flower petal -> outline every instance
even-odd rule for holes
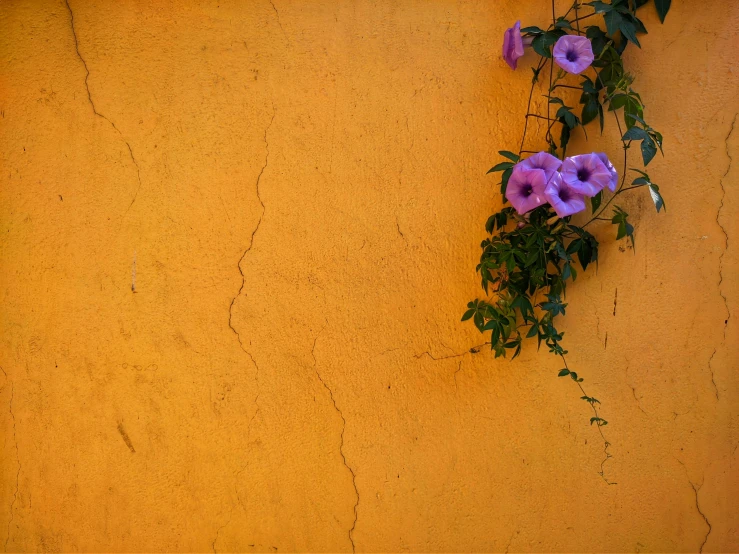
[[[610,161],[605,153],[601,152],[596,154],[600,160],[604,163],[610,174],[611,178],[609,183],[607,186],[610,191],[613,192],[615,191],[618,184],[618,172]]]
[[[541,151],[525,159],[521,163],[524,167],[532,169],[543,169],[546,175],[547,181],[557,172],[558,172],[562,164],[561,160],[546,152]]]
[[[564,160],[561,171],[563,181],[573,190],[578,193],[588,196],[595,196],[599,191],[608,186],[611,180],[611,174],[607,168],[596,154],[592,153],[570,157]]]
[[[520,163],[515,165],[507,186],[505,196],[519,214],[523,214],[545,203],[543,192],[546,184],[546,176],[543,170],[539,169],[528,169]]]
[[[591,42],[587,37],[575,35],[565,35],[559,38],[552,51],[555,61],[561,68],[570,73],[577,74],[581,73],[590,66],[594,59]],[[568,54],[575,54],[572,59],[568,59]]]
[[[562,178],[558,172],[549,182],[545,190],[545,197],[559,217],[565,217],[579,212],[584,210],[586,206],[584,197],[572,190]]]
[[[517,67],[517,61],[524,53],[524,46],[520,31],[520,21],[517,21],[512,28],[507,29],[504,34],[503,53],[503,58],[510,67],[515,70]]]

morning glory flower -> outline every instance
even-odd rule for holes
[[[613,165],[610,161],[605,153],[601,152],[596,154],[599,158],[604,164],[608,170],[610,174],[611,178],[607,186],[610,191],[613,192],[615,191],[618,184],[618,175],[617,171]]]
[[[564,35],[558,39],[552,51],[554,59],[559,66],[566,71],[573,74],[579,74],[589,67],[594,60],[594,56],[591,43],[587,37],[575,35]]]
[[[524,46],[529,46],[533,40],[533,37],[522,38],[520,30],[520,21],[517,21],[513,27],[506,30],[504,34],[503,53],[503,58],[514,71],[517,67],[517,60],[524,55]]]
[[[561,170],[562,180],[574,191],[591,197],[595,195],[611,183],[611,174],[606,166],[595,153],[574,156],[564,159]]]
[[[522,166],[529,169],[541,169],[545,172],[547,183],[554,174],[558,172],[562,164],[561,160],[550,154],[542,151],[529,157],[521,162]]]
[[[514,167],[506,188],[505,196],[519,214],[523,214],[545,203],[544,191],[547,181],[545,172],[541,169],[528,169],[520,163]]]
[[[563,180],[561,174],[556,173],[546,186],[544,193],[545,199],[552,207],[558,216],[562,218],[579,212],[584,210],[586,206],[584,198],[581,194],[577,193],[574,189]]]

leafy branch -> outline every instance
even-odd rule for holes
[[[518,153],[500,150],[502,160],[491,168],[487,173],[501,173],[500,190],[505,205],[486,222],[487,239],[482,240],[480,261],[476,269],[487,298],[470,301],[461,320],[471,320],[481,333],[491,333],[489,342],[496,358],[511,353],[511,360],[520,355],[524,340],[536,338],[540,349],[543,343],[551,353],[560,357],[564,365],[558,375],[573,379],[592,412],[591,425],[595,424],[604,442],[604,463],[611,457],[602,428],[608,423],[599,413],[600,401],[585,392],[582,378],[568,366],[562,342],[564,333],[555,327],[559,317],[565,315],[567,305],[564,301],[567,285],[576,280],[579,272],[598,262],[599,242],[586,228],[596,221],[609,222],[616,227],[616,240],[627,239],[634,247],[634,227],[627,212],[613,201],[621,194],[646,187],[658,213],[666,206],[659,187],[643,169],[629,168],[629,150],[638,143],[644,168],[662,151],[663,136],[645,121],[645,106],[641,96],[633,87],[635,77],[625,70],[622,55],[629,44],[640,47],[639,36],[647,31],[637,14],[650,0],[575,1],[563,15],[557,17],[553,0],[551,23],[545,28],[534,26],[510,29],[505,41],[526,40],[538,56],[533,72]],[[589,194],[590,218],[581,225],[574,224],[572,214],[580,210],[556,211],[554,199],[531,204],[507,205],[508,189],[515,172],[539,171],[540,179],[544,179],[543,166],[532,166],[525,153],[559,158],[562,172],[568,162],[567,149],[574,132],[581,128],[587,140],[587,127],[596,126],[603,133],[607,113],[613,112],[623,152],[623,161],[620,175],[602,153],[596,171],[610,171],[610,180]],[[545,122],[544,152],[526,148],[530,120]],[[545,88],[546,114],[531,110],[536,87]],[[653,0],[659,17],[662,22],[670,9],[670,0]],[[579,92],[579,109],[560,93]],[[583,166],[577,170],[577,179],[586,179],[592,168]],[[585,65],[576,64],[581,51],[576,48],[584,48]],[[548,84],[542,84],[542,71],[548,71]],[[514,192],[524,190],[519,177]],[[626,185],[628,171],[635,177]],[[547,188],[553,177],[546,173]],[[514,69],[516,58],[507,61]],[[524,194],[533,194],[531,184]]]

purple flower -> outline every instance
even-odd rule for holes
[[[558,39],[553,49],[553,56],[558,65],[567,72],[574,74],[580,74],[593,62],[594,56],[591,43],[587,37],[574,35],[564,35]]]
[[[513,27],[506,30],[504,34],[503,57],[510,67],[515,70],[517,67],[517,62],[518,58],[522,57],[524,53],[524,43],[520,31],[520,21],[517,21]]]
[[[584,210],[586,206],[584,197],[578,193],[562,179],[561,174],[556,173],[546,186],[544,194],[546,199],[560,218],[562,218],[577,213]]]
[[[609,172],[611,177],[609,182],[607,186],[610,191],[613,192],[615,191],[618,183],[618,175],[617,171],[613,165],[610,161],[605,153],[601,152],[596,154],[606,167]]]
[[[523,167],[521,162],[514,167],[506,188],[505,196],[519,214],[523,214],[545,203],[544,192],[547,181],[545,172],[540,169],[530,169]]]
[[[594,196],[604,188],[610,184],[612,175],[596,153],[592,153],[569,157],[564,160],[561,170],[562,180],[574,191],[591,197]]]
[[[522,166],[528,169],[541,169],[545,172],[547,183],[554,174],[558,172],[562,164],[561,160],[550,154],[542,151],[529,157],[521,162]]]

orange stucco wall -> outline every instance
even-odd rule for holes
[[[739,4],[723,0],[676,0],[663,27],[650,7],[643,12],[650,34],[626,56],[653,125],[665,134],[665,153],[649,169],[666,198],[668,212],[657,215],[646,192],[623,200],[636,223],[636,252],[616,240],[610,224],[600,228],[601,262],[570,287],[564,328],[571,362],[602,406],[613,457],[603,466],[612,486],[599,477],[604,448],[571,381],[556,378],[559,362],[530,343],[515,363],[468,351],[483,340],[471,325],[459,322],[466,302],[480,294],[474,269],[485,220],[499,205],[495,178],[484,175],[501,149],[518,147],[532,55],[513,74],[499,57],[502,33],[514,20],[546,26],[550,5],[543,1],[267,1],[235,2],[28,0],[0,4],[0,125],[2,152],[0,203],[0,540],[7,551],[560,551],[739,551],[738,277],[739,273],[737,96]],[[619,150],[611,131],[585,148],[579,135],[573,148]]]

